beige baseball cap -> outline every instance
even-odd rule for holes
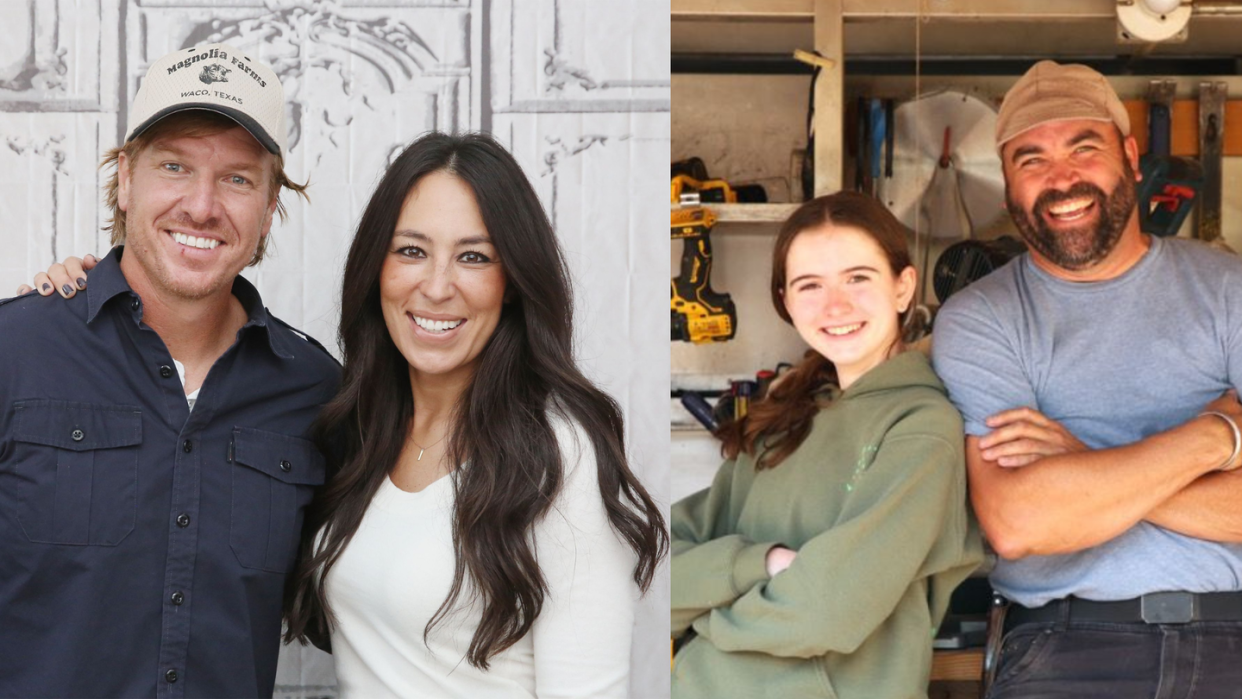
[[[269,151],[278,155],[286,155],[285,101],[281,83],[272,68],[229,45],[218,43],[183,49],[164,56],[153,62],[139,88],[128,116],[126,142],[130,141],[162,118],[186,110],[209,110],[228,116],[242,126]]]
[[[1130,135],[1130,121],[1126,109],[1106,78],[1090,67],[1079,64],[1059,64],[1049,59],[1035,64],[1009,89],[1001,105],[996,124],[996,145],[998,153],[1009,140],[1031,129],[1052,121],[1085,119],[1112,122],[1118,126],[1123,136]]]

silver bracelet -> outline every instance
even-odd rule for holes
[[[1210,415],[1218,417],[1224,420],[1231,429],[1233,437],[1233,450],[1229,457],[1215,470],[1220,471],[1231,471],[1242,465],[1242,462],[1226,469],[1242,452],[1242,431],[1233,418],[1223,412],[1215,411],[1204,411],[1199,415]]]

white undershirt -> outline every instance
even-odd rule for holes
[[[186,379],[184,365],[173,357],[174,364],[184,390]],[[201,387],[185,395],[191,412],[193,410],[196,400],[201,390]]]
[[[593,451],[585,434],[553,418],[566,470],[564,486],[552,511],[536,527],[536,553],[550,591],[530,633],[492,659],[486,672],[463,660],[480,618],[480,607],[466,604],[473,588],[466,584],[455,611],[423,641],[424,627],[447,596],[454,568],[451,528],[454,487],[446,475],[415,494],[400,490],[387,478],[372,501],[356,533],[327,578],[327,597],[338,621],[331,638],[341,699],[367,699],[425,697],[497,698],[627,697],[629,652],[637,590],[631,578],[636,556],[610,529],[599,492]]]

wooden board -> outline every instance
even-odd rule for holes
[[[1175,100],[1172,105],[1171,116],[1172,123],[1171,144],[1171,155],[1197,157],[1199,153],[1199,121],[1197,100]],[[1228,100],[1225,109],[1225,133],[1223,152],[1225,156],[1242,156],[1242,100]],[[1137,142],[1141,153],[1147,153],[1149,136],[1147,121],[1148,103],[1142,100],[1132,100],[1124,102],[1131,121],[1131,131]]]
[[[931,681],[978,681],[982,678],[983,656],[983,649],[969,649],[967,650],[942,650],[934,652],[931,676]]]

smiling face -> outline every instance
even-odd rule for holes
[[[883,362],[898,344],[900,333],[899,314],[909,308],[915,288],[915,270],[909,266],[895,276],[883,250],[869,234],[857,228],[828,224],[799,232],[790,245],[785,264],[784,304],[795,327],[807,343],[836,366],[841,387],[846,388],[867,371]]]
[[[239,126],[213,134],[198,136],[165,135],[156,139],[131,160],[123,152],[118,158],[118,207],[126,213],[126,250],[120,266],[131,286],[140,293],[152,292],[174,299],[196,300],[230,292],[234,279],[253,257],[260,241],[269,231],[277,202],[269,190],[274,158],[246,131]]]
[[[504,272],[471,188],[464,181],[446,171],[437,171],[420,178],[405,199],[380,275],[381,309],[390,337],[409,364],[412,382],[432,378],[468,379],[473,373],[476,361],[498,325],[503,307],[506,284]]]
[[[1122,139],[1112,123],[1090,120],[1054,121],[1024,132],[1005,144],[1002,155],[1006,184],[1006,205],[1016,225],[1032,249],[1034,260],[1047,270],[1088,271],[1108,259],[1121,242],[1123,256],[1140,236],[1137,217],[1135,182],[1138,163],[1137,146],[1132,138]]]

